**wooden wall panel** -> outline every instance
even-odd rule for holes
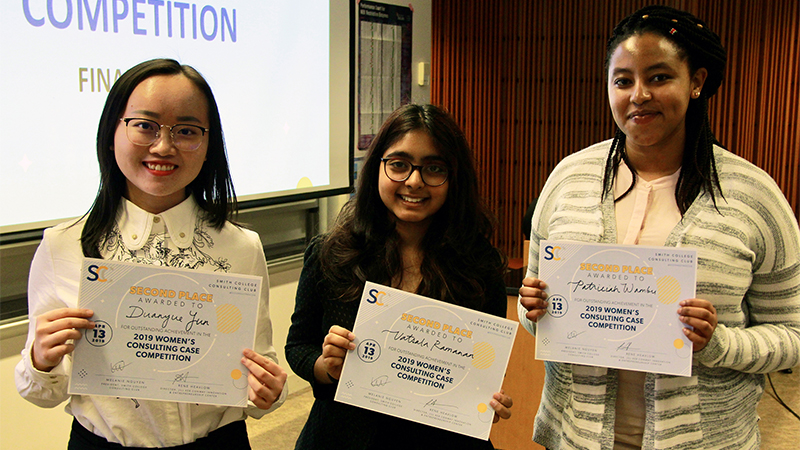
[[[615,127],[607,102],[603,63],[606,41],[614,25],[623,17],[650,2],[641,0],[586,1],[582,0],[544,1],[512,0],[433,0],[432,102],[448,108],[464,129],[476,152],[482,194],[501,222],[494,242],[512,258],[522,258],[522,217],[529,202],[538,195],[551,169],[565,156],[591,144],[612,137]],[[728,149],[760,166],[774,177],[800,218],[800,85],[800,3],[795,0],[735,1],[679,0],[661,2],[697,14],[721,35],[729,60],[725,83],[710,104],[712,127],[717,137]]]

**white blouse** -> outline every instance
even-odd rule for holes
[[[33,367],[30,354],[35,335],[36,317],[53,309],[77,306],[80,267],[83,257],[80,240],[84,221],[61,224],[46,230],[32,262],[28,290],[30,322],[27,341],[15,374],[16,387],[24,398],[41,407],[54,407],[67,400],[66,412],[72,414],[88,431],[124,446],[147,447],[165,447],[190,443],[229,423],[251,416],[258,418],[280,406],[286,398],[286,388],[269,410],[261,410],[251,403],[245,408],[229,407],[96,396],[69,395],[67,391],[73,358],[69,354],[51,372],[40,372]],[[205,271],[255,275],[263,278],[254,350],[277,363],[277,355],[272,343],[272,329],[269,314],[269,286],[266,262],[258,233],[227,223],[219,231],[207,225],[202,218],[202,211],[191,196],[182,203],[160,214],[151,214],[124,199],[117,216],[117,225],[101,249],[104,259]]]

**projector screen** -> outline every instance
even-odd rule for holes
[[[148,59],[166,57],[194,67],[208,79],[219,106],[234,187],[242,207],[291,201],[348,192],[352,178],[352,125],[351,34],[353,10],[349,0],[202,0],[198,3],[162,0],[18,0],[0,2],[0,137],[0,181],[0,232],[6,237],[51,225],[87,213],[96,195],[99,181],[96,147],[97,124],[108,92],[114,81],[131,66]]]

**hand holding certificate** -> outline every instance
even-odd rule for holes
[[[488,439],[494,412],[489,405],[494,393],[500,390],[516,332],[517,323],[469,309],[437,301],[403,291],[368,282],[365,287],[354,329],[356,349],[347,355],[334,400],[482,439]]]
[[[536,359],[686,376],[691,374],[692,344],[682,331],[683,325],[676,314],[679,300],[695,297],[696,250],[668,247],[620,246],[559,241],[541,241],[539,277],[548,283],[547,314],[537,322]]]
[[[78,306],[93,309],[95,328],[86,330],[82,339],[76,341],[69,390],[70,394],[87,394],[246,407],[248,388],[248,372],[241,362],[243,349],[253,346],[261,284],[261,277],[211,273],[86,258],[83,265]]]

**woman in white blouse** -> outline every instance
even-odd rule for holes
[[[27,342],[16,370],[16,385],[22,397],[42,407],[54,407],[67,400],[66,411],[74,417],[68,449],[118,448],[123,447],[250,448],[244,423],[246,416],[260,417],[280,405],[285,397],[286,372],[278,365],[272,339],[267,287],[261,291],[255,348],[243,350],[242,361],[248,371],[249,407],[243,408],[68,394],[73,342],[94,326],[92,310],[77,308],[80,267],[83,256],[197,270],[249,274],[263,277],[263,285],[268,287],[266,263],[259,235],[230,222],[236,208],[217,104],[208,83],[195,69],[167,58],[142,62],[122,75],[110,90],[100,121],[97,139],[97,150],[102,182],[91,210],[78,221],[68,222],[46,230],[31,267],[28,293],[30,323]]]

